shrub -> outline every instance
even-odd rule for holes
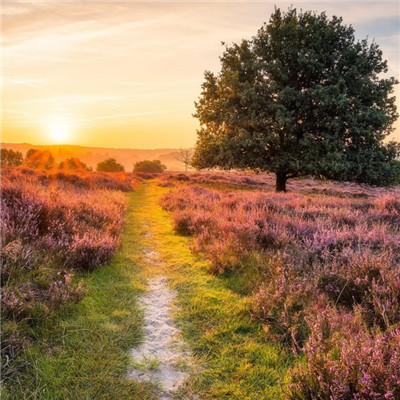
[[[30,149],[27,153],[24,161],[24,165],[30,168],[35,169],[42,169],[49,170],[55,168],[55,162],[53,154],[47,150],[43,151],[35,149]]]
[[[82,161],[75,157],[67,159],[66,159],[62,161],[59,165],[59,169],[72,170],[86,170],[88,171],[89,169],[86,164],[82,162]]]
[[[109,158],[97,164],[96,170],[100,172],[123,172],[124,168],[122,164],[117,163],[116,159],[112,158]]]
[[[154,173],[159,173],[163,172],[167,168],[165,165],[161,164],[161,160],[151,160],[153,161],[147,160],[143,160],[145,161],[140,161],[135,163],[133,170],[133,172]]]
[[[329,398],[338,400],[365,399],[387,399],[394,400],[400,397],[400,332],[399,328],[384,332],[377,330],[370,331],[366,329],[359,314],[350,312],[345,313],[333,308],[320,305],[312,309],[308,316],[311,332],[310,337],[303,349],[308,361],[306,366],[300,365],[295,368],[292,375],[292,382],[289,386],[289,398],[296,399],[302,398],[319,399]]]

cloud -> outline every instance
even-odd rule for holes
[[[155,121],[161,118],[171,118],[182,121],[181,128],[173,127],[177,134],[183,136],[192,120],[193,101],[199,97],[204,70],[218,71],[220,67],[219,57],[223,50],[221,40],[229,44],[253,36],[274,10],[275,4],[285,10],[292,5],[305,10],[326,11],[328,16],[339,15],[347,25],[353,24],[357,38],[375,38],[389,62],[389,73],[399,77],[399,7],[397,1],[352,3],[347,1],[291,2],[277,1],[273,2],[190,2],[82,1],[7,1],[3,1],[3,97],[6,109],[16,111],[7,113],[7,120],[18,124],[18,118],[25,123],[43,123],[50,114],[59,112],[82,124],[115,124],[119,121]],[[195,138],[195,132],[190,132],[191,137]]]
[[[58,107],[80,104],[91,104],[96,103],[113,101],[120,100],[122,97],[114,96],[102,96],[86,94],[78,94],[74,95],[70,95],[53,97],[39,98],[32,98],[28,100],[24,100],[11,103],[17,105],[36,105],[40,104],[51,105],[55,105]]]
[[[4,76],[3,78],[2,76],[2,83],[3,87],[6,86],[25,86],[35,88],[41,88],[43,83],[46,80],[42,79],[26,78],[21,78],[17,79]]]
[[[133,118],[158,115],[172,114],[182,110],[172,109],[170,110],[163,110],[143,112],[128,113],[116,114],[103,115],[90,118],[85,118],[75,119],[71,122],[79,123],[84,122],[91,122],[104,120],[115,119],[124,119],[124,120]]]

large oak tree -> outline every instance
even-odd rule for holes
[[[217,74],[206,71],[201,96],[196,104],[196,115],[201,124],[192,164],[199,168],[247,168],[276,173],[276,191],[285,191],[287,179],[307,174],[339,180],[347,180],[380,185],[390,184],[394,177],[393,159],[396,153],[395,144],[384,144],[383,140],[391,133],[393,123],[397,117],[393,88],[397,81],[394,77],[384,78],[383,74],[387,72],[387,65],[377,44],[366,40],[356,41],[353,27],[344,25],[341,18],[335,17],[329,19],[324,13],[298,12],[294,8],[282,13],[278,8],[268,23],[264,25],[252,39],[226,47],[221,59],[221,71]]]

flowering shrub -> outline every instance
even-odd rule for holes
[[[304,398],[319,399],[329,398],[333,400],[352,399],[387,399],[394,400],[400,398],[400,328],[395,328],[382,332],[376,329],[370,330],[366,329],[357,309],[353,312],[341,312],[333,307],[318,305],[309,310],[308,321],[311,328],[311,334],[304,347],[304,352],[308,360],[307,367],[299,365],[294,370],[292,376],[292,383],[288,386],[291,393],[290,398],[298,399],[300,393]]]
[[[78,301],[84,296],[84,289],[74,278],[74,270],[81,271],[91,270],[107,262],[114,253],[119,244],[125,206],[125,198],[121,191],[131,190],[138,179],[130,174],[114,174],[82,172],[76,173],[32,171],[26,168],[2,168],[1,197],[1,237],[2,279],[1,312],[6,323],[11,321],[34,324],[39,320],[48,316],[68,301]],[[23,335],[19,332],[17,326],[3,333],[3,339],[9,355],[13,355],[22,347]]]
[[[258,278],[251,300],[251,316],[262,324],[267,335],[288,342],[296,354],[305,356],[308,365],[298,364],[293,370],[293,381],[289,388],[291,398],[318,399],[400,399],[400,363],[399,359],[400,307],[400,188],[386,190],[347,184],[317,185],[309,180],[292,182],[299,191],[283,194],[255,190],[232,192],[214,190],[182,183],[177,190],[168,193],[161,199],[161,205],[172,213],[176,230],[181,233],[194,236],[194,249],[204,254],[210,261],[215,272],[233,270],[246,272],[248,258],[253,254],[259,254]],[[229,180],[226,174],[208,175],[202,177],[209,187],[211,181]],[[203,175],[187,174],[191,182],[200,180]],[[242,179],[242,188],[247,188],[249,183]],[[239,175],[232,176],[238,186]],[[261,185],[259,177],[255,176],[256,185]],[[168,179],[179,184],[173,176]]]

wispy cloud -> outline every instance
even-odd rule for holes
[[[21,78],[17,79],[4,76],[4,77],[1,78],[3,79],[2,84],[4,86],[25,86],[35,88],[42,88],[43,85],[42,85],[45,80],[41,78],[37,79],[33,78]]]
[[[117,114],[103,115],[90,118],[85,118],[75,119],[71,121],[75,123],[91,122],[114,119],[120,119],[127,120],[134,119],[138,117],[144,117],[149,116],[174,114],[178,111],[182,111],[181,109],[177,110],[178,109],[173,109],[169,110],[165,110],[153,111],[143,112],[127,113]]]
[[[17,105],[36,105],[38,104],[53,105],[57,107],[80,104],[89,104],[107,102],[111,101],[120,100],[122,97],[114,96],[103,96],[86,94],[84,95],[76,94],[78,95],[70,95],[53,97],[41,98],[32,98],[32,99],[13,102],[12,104]]]
[[[159,130],[170,136],[172,146],[176,137],[188,136],[193,143],[196,137],[195,130],[196,121],[192,118],[193,101],[199,97],[204,70],[218,71],[220,67],[219,57],[223,50],[221,42],[231,43],[252,37],[263,23],[268,20],[276,5],[284,9],[292,6],[305,10],[326,11],[328,16],[341,15],[345,24],[354,26],[357,38],[373,37],[383,50],[383,56],[389,60],[390,73],[399,77],[399,52],[400,30],[398,25],[399,7],[397,1],[381,3],[376,1],[355,3],[346,0],[309,2],[293,1],[257,2],[225,1],[189,2],[151,1],[145,2],[104,0],[100,2],[75,0],[32,1],[4,0],[2,7],[2,30],[4,123],[40,126],[53,115],[62,115],[78,124],[90,127],[112,127],[120,124],[137,126],[139,121],[148,127],[137,133],[136,138],[143,132],[150,132],[159,120]],[[110,144],[119,139],[126,146],[135,144],[113,130],[114,134],[109,137]]]

